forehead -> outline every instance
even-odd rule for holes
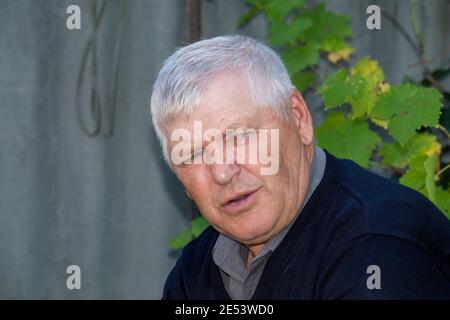
[[[249,122],[254,122],[258,117],[260,110],[254,103],[251,94],[248,83],[237,73],[223,73],[214,78],[203,93],[199,104],[191,115],[186,118],[174,121],[172,126],[181,127],[188,129],[192,127],[194,121],[202,121],[204,127],[225,128],[235,122],[245,124]]]
[[[204,115],[210,112],[231,111],[231,110],[236,111],[243,109],[243,111],[254,110],[255,108],[252,98],[248,82],[243,79],[243,77],[236,73],[223,73],[214,78],[212,82],[208,85],[201,98],[199,106],[196,110],[199,115]]]

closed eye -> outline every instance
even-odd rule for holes
[[[250,137],[254,136],[257,133],[253,130],[245,130],[247,131],[234,135],[233,137],[237,144],[241,145],[242,144],[248,144],[250,140]]]
[[[180,166],[183,167],[187,166],[188,165],[193,164],[195,159],[200,156],[202,155],[202,150],[198,150],[192,153],[181,162]]]

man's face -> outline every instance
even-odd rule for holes
[[[255,163],[209,164],[203,163],[197,164],[174,165],[173,170],[184,186],[189,195],[195,202],[202,214],[216,230],[246,245],[261,245],[278,233],[291,221],[302,203],[307,190],[312,153],[313,129],[310,115],[301,97],[297,92],[292,95],[291,121],[282,121],[271,107],[258,107],[253,104],[247,85],[237,74],[221,74],[209,85],[202,98],[199,106],[189,118],[176,120],[165,130],[169,143],[168,147],[169,155],[176,142],[170,142],[173,130],[182,128],[188,130],[192,139],[189,143],[194,144],[194,121],[201,121],[203,132],[213,127],[223,132],[227,129],[264,129],[279,129],[279,140],[278,169],[273,175],[263,175],[261,168],[270,166],[259,161]],[[272,146],[268,146],[269,150],[275,150]]]

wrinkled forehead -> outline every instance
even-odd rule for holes
[[[232,111],[247,107],[251,108],[255,106],[254,99],[252,95],[252,91],[248,82],[241,74],[234,72],[225,72],[227,73],[222,73],[213,78],[212,80],[205,89],[201,97],[198,108],[200,113],[206,113],[210,110],[219,111],[218,109],[223,109],[223,111]]]
[[[241,76],[235,73],[224,73],[215,77],[204,91],[198,104],[190,114],[180,114],[172,117],[171,121],[166,124],[166,129],[171,130],[182,127],[188,129],[192,129],[195,121],[201,121],[204,127],[210,127],[219,128],[236,123],[248,124],[249,121],[253,122],[259,118],[259,113],[263,110],[255,104],[247,83]]]
[[[191,115],[183,116],[173,120],[170,125],[165,126],[166,135],[170,138],[172,132],[176,130],[183,129],[192,133],[195,132],[213,129],[218,130],[225,133],[227,129],[244,129],[259,128],[263,122],[264,114],[271,111],[266,109],[252,106],[242,106],[237,108],[211,108],[204,112],[195,112]]]

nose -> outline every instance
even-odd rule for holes
[[[236,164],[211,164],[210,167],[211,174],[213,178],[213,179],[217,184],[224,185],[230,183],[233,177],[234,176],[239,173],[240,169],[238,165]]]

